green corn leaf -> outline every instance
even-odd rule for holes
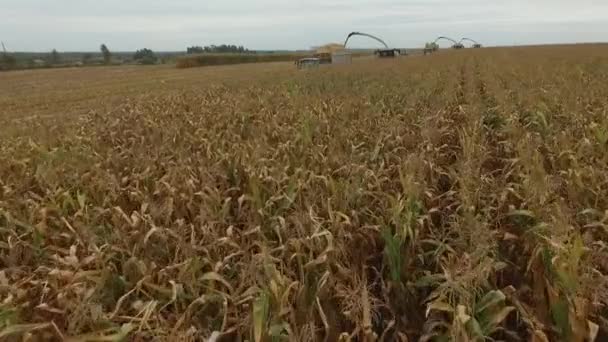
[[[269,310],[269,299],[266,293],[262,292],[258,298],[254,301],[253,308],[253,318],[254,340],[256,342],[260,342],[262,339],[266,325],[267,318]]]

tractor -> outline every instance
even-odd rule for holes
[[[433,43],[426,43],[425,46],[424,51],[424,55],[430,54],[436,52],[439,48],[438,44],[435,42],[431,42]]]
[[[437,51],[439,47],[437,43],[440,40],[447,40],[451,42],[452,44],[451,48],[456,49],[461,49],[465,48],[464,46],[461,42],[457,42],[454,40],[448,37],[443,36],[439,36],[434,42],[426,44],[424,50],[424,54],[430,54]]]
[[[389,48],[387,44],[381,39],[372,35],[364,33],[358,32],[353,32],[348,35],[346,40],[344,44],[344,48],[346,48],[347,44],[351,37],[356,36],[364,36],[375,40],[379,42],[384,45],[384,49],[379,49],[375,50],[374,55],[375,55],[381,58],[393,58],[403,53],[400,49],[393,49]]]
[[[473,43],[472,48],[482,48],[482,45],[480,44],[476,41],[472,39],[468,38],[462,38],[459,43],[461,46],[463,41],[468,41]]]

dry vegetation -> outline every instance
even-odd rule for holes
[[[511,341],[606,341],[608,329],[608,228],[608,46],[588,46],[456,51],[389,61],[359,61],[351,66],[296,72],[289,63],[185,70],[159,68],[21,72],[0,75],[0,237],[0,340],[41,339],[101,340],[322,341],[482,341],[488,339]]]
[[[224,65],[236,64],[255,63],[277,62],[286,61],[295,61],[309,55],[301,54],[289,53],[281,54],[273,54],[269,53],[265,54],[232,54],[222,53],[220,54],[204,54],[188,55],[180,57],[177,60],[176,66],[179,68],[187,68],[207,66]]]

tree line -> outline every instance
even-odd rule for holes
[[[199,46],[192,46],[187,48],[187,54],[210,53],[253,53],[248,49],[242,46],[230,45],[223,44],[221,45]]]
[[[133,60],[140,64],[148,65],[157,64],[158,58],[152,50],[147,48],[142,49],[138,50],[133,54]],[[109,49],[104,43],[100,47],[101,55],[102,53],[104,64],[111,64],[112,54]]]
[[[101,54],[96,56],[92,53],[86,53],[82,55],[80,59],[76,60],[68,58],[54,49],[45,56],[37,57],[31,57],[27,60],[22,57],[18,57],[19,54],[14,54],[6,52],[0,52],[0,70],[8,70],[20,68],[24,68],[47,67],[61,65],[81,65],[102,64],[109,65],[116,63],[116,59],[106,44],[101,44],[99,50]],[[218,53],[253,54],[256,52],[241,46],[226,44],[219,45],[199,46],[193,46],[187,47],[186,54]],[[147,48],[136,50],[132,57],[132,61],[145,65],[156,64],[159,59],[155,52]],[[119,54],[124,58],[124,53]],[[128,56],[126,61],[129,61]]]

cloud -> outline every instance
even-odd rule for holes
[[[14,50],[95,50],[102,41],[117,50],[132,50],[145,46],[158,50],[183,50],[187,45],[233,43],[259,49],[298,49],[329,42],[342,41],[348,32],[356,30],[376,34],[397,47],[416,47],[438,35],[461,36],[465,35],[478,37],[487,45],[526,43],[589,41],[604,39],[600,26],[608,24],[608,2],[601,0],[539,0],[533,1],[516,0],[498,3],[481,0],[324,0],[207,0],[203,1],[195,0],[104,0],[20,0],[0,2],[0,37]],[[374,46],[374,42],[361,39],[353,42],[362,46]]]

